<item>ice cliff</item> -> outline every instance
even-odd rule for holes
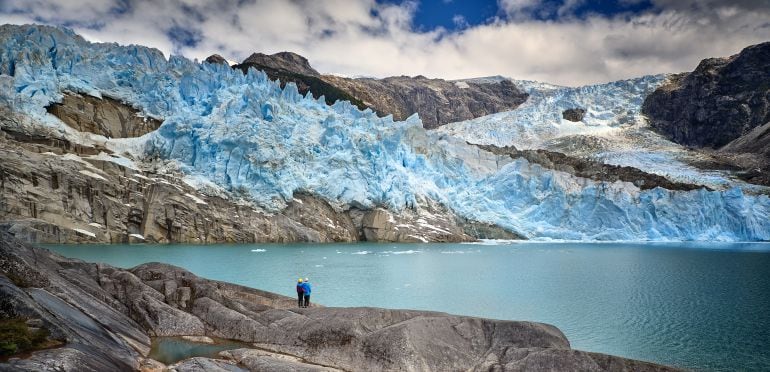
[[[668,80],[667,75],[657,75],[579,87],[565,87],[524,80],[512,80],[529,95],[528,101],[515,110],[489,115],[444,126],[436,130],[460,138],[471,143],[501,146],[514,146],[518,149],[543,149],[560,152],[574,156],[585,157],[604,163],[638,168],[644,171],[664,176],[676,182],[694,183],[724,190],[733,187],[735,183],[728,173],[699,168],[692,164],[707,163],[712,160],[700,153],[694,153],[650,130],[641,110],[644,98]],[[575,109],[584,109],[586,114],[579,120],[573,122],[562,117],[563,112]],[[507,78],[497,76],[464,80],[483,83],[499,81]],[[742,187],[754,188],[743,183]]]
[[[342,102],[329,106],[321,99],[300,95],[291,83],[284,89],[254,69],[245,74],[220,64],[198,63],[175,55],[167,59],[159,51],[142,46],[90,43],[68,30],[39,26],[0,26],[0,102],[28,118],[30,125],[45,126],[75,137],[80,136],[47,112],[45,107],[62,99],[63,91],[115,98],[141,109],[144,115],[165,120],[158,130],[134,139],[99,139],[108,147],[146,161],[159,159],[176,162],[192,183],[215,184],[234,194],[245,196],[266,210],[279,211],[297,190],[318,194],[336,205],[363,208],[383,206],[395,212],[432,200],[440,202],[461,216],[502,226],[531,238],[594,240],[770,240],[770,199],[764,195],[751,195],[737,188],[720,191],[701,190],[686,192],[657,189],[642,191],[631,184],[598,182],[485,152],[445,133],[426,132],[416,115],[400,123]],[[597,112],[589,109],[587,117],[606,124],[628,117],[627,112]],[[657,83],[658,77],[643,78],[642,90]]]

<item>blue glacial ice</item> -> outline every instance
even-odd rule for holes
[[[519,149],[546,149],[581,157],[588,157],[604,163],[633,167],[664,176],[674,181],[706,185],[713,188],[726,189],[737,183],[749,189],[753,187],[731,178],[728,172],[702,170],[690,164],[701,162],[709,162],[708,158],[678,145],[647,129],[647,123],[640,111],[644,98],[666,80],[666,75],[657,75],[579,87],[565,87],[524,80],[512,80],[530,95],[529,99],[517,109],[441,126],[437,131],[461,138],[472,143],[502,146],[514,146]],[[573,108],[582,108],[586,110],[584,118],[577,123],[562,118],[562,111]],[[480,82],[496,82],[506,78],[498,76],[465,80]]]
[[[141,109],[146,115],[165,119],[160,129],[138,139],[108,140],[107,145],[127,151],[148,162],[157,159],[176,162],[185,174],[217,185],[234,194],[244,196],[266,210],[280,210],[297,190],[311,191],[338,205],[366,208],[381,206],[397,211],[419,207],[427,198],[441,203],[463,217],[502,225],[530,238],[584,240],[770,240],[770,199],[764,195],[750,195],[737,188],[721,191],[702,190],[687,192],[658,189],[643,191],[628,183],[597,182],[546,169],[521,159],[494,156],[445,133],[426,132],[416,115],[400,123],[342,102],[329,106],[322,100],[300,95],[291,83],[284,89],[254,69],[245,74],[222,65],[201,64],[175,55],[167,59],[159,51],[145,47],[89,43],[68,30],[39,26],[0,26],[0,77],[13,87],[0,92],[0,102],[13,102],[12,109],[46,126],[64,125],[45,111],[45,106],[60,99],[64,91],[118,98]]]
[[[507,146],[513,145],[519,149],[530,149],[543,148],[546,142],[555,138],[571,135],[612,133],[623,127],[635,124],[641,120],[640,110],[644,97],[658,87],[666,79],[665,75],[655,75],[603,84],[591,85],[574,88],[558,86],[523,80],[512,80],[515,84],[530,95],[527,101],[515,110],[502,112],[464,121],[453,123],[439,128],[439,131],[461,137],[474,143]],[[579,122],[572,122],[562,118],[562,111],[574,108],[582,108],[586,110],[585,117]],[[501,77],[467,79],[466,81],[489,82],[505,79]]]

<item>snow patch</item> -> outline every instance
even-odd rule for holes
[[[470,87],[468,83],[464,81],[457,81],[454,83],[456,87],[462,89],[466,89]]]
[[[193,200],[196,204],[205,205],[207,205],[207,202],[191,194],[187,193],[184,194],[184,195],[189,198]]]
[[[90,171],[86,170],[80,170],[79,173],[80,173],[87,176],[104,181],[107,181],[107,179],[100,175]]]
[[[94,238],[97,236],[93,233],[89,231],[77,228],[74,228],[73,230],[78,233]]]

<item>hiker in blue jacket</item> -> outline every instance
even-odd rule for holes
[[[303,279],[299,277],[296,287],[298,298],[298,307],[303,307],[304,294]]]
[[[311,287],[311,285],[308,278],[305,278],[302,284],[303,293],[304,299],[304,303],[302,307],[306,307],[305,308],[309,307],[310,303]]]

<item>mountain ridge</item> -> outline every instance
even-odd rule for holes
[[[282,52],[270,55],[254,53],[239,64],[232,66],[245,72],[252,67],[266,72],[271,79],[279,79],[282,83],[291,82],[296,84],[301,94],[312,93],[316,99],[323,95],[329,105],[339,100],[348,100],[360,109],[370,108],[381,116],[392,115],[396,121],[401,121],[416,113],[420,115],[425,128],[431,129],[456,121],[468,119],[515,108],[526,100],[527,96],[508,80],[490,82],[460,81],[449,81],[441,79],[429,79],[422,76],[394,76],[381,79],[367,78],[351,78],[320,73],[313,68],[305,57],[292,52]],[[205,60],[214,63],[222,63],[224,59],[211,56]]]

